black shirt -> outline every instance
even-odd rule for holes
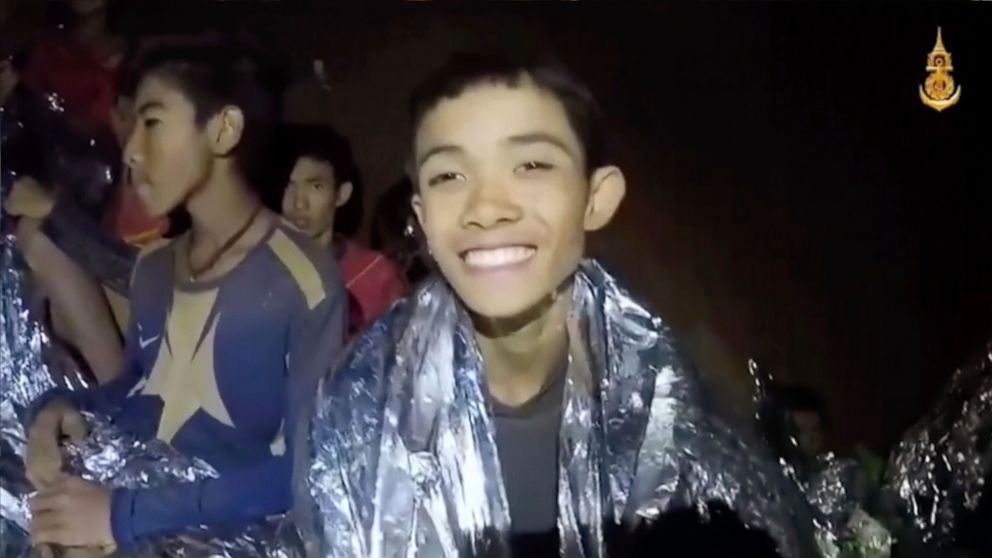
[[[566,374],[563,366],[532,399],[517,407],[506,406],[489,396],[489,402],[494,417],[496,441],[511,519],[511,543],[515,556],[541,554],[547,551],[557,554],[558,445]]]

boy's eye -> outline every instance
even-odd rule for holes
[[[322,191],[325,187],[324,183],[320,182],[315,182],[311,183],[311,188],[315,191]]]
[[[155,126],[160,123],[160,119],[151,118],[147,118],[145,119],[144,119],[143,123],[146,128],[151,128]]]
[[[528,172],[543,171],[552,169],[553,165],[539,161],[530,161],[517,167],[517,172]]]
[[[446,172],[437,175],[433,177],[428,180],[428,185],[433,186],[459,179],[464,178],[460,174],[452,172]]]

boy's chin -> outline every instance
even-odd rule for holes
[[[500,333],[512,333],[539,319],[551,309],[556,298],[553,293],[534,296],[526,296],[521,293],[505,294],[487,293],[483,296],[478,296],[473,298],[459,297],[472,316],[477,328],[481,330],[487,330],[495,328]]]
[[[167,203],[159,204],[149,203],[145,202],[144,205],[146,211],[151,218],[156,219],[162,218],[168,215],[178,208],[180,204],[165,204]]]

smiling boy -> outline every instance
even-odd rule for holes
[[[729,430],[715,425],[702,410],[694,374],[683,364],[666,327],[628,297],[612,277],[593,261],[583,260],[586,234],[609,224],[625,194],[624,173],[606,158],[601,113],[589,90],[559,65],[482,56],[455,57],[415,92],[412,101],[414,209],[441,275],[370,327],[320,389],[309,427],[309,449],[298,471],[298,519],[311,553],[326,556],[409,555],[425,556],[516,555],[604,556],[616,526],[635,527],[674,506],[687,508],[732,494],[743,495],[729,506],[758,506],[761,483],[728,475],[774,475],[775,465],[756,454],[738,453],[743,446]],[[758,520],[784,525],[790,516],[772,499]],[[788,551],[796,538],[785,527],[775,535]]]

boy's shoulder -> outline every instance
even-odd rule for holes
[[[289,277],[305,298],[309,307],[313,308],[325,299],[343,290],[339,271],[332,255],[311,239],[280,220],[265,244],[277,261],[278,260]]]

